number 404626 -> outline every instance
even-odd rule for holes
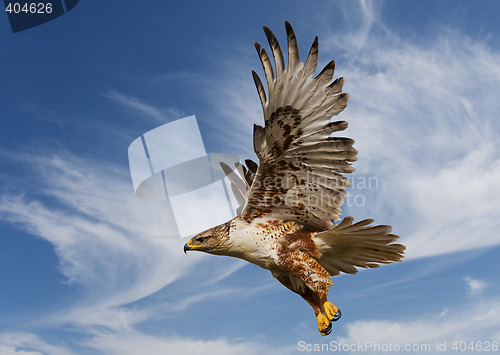
[[[27,13],[35,14],[48,13],[48,14],[52,13],[52,3],[49,2],[45,3],[24,3],[24,4],[13,2],[9,2],[6,8],[6,12],[11,13],[19,14],[20,13],[24,13],[29,14]]]

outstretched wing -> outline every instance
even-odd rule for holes
[[[344,190],[351,182],[340,173],[351,173],[355,169],[348,163],[356,160],[357,151],[352,147],[354,140],[343,137],[330,137],[332,133],[346,129],[347,122],[341,121],[330,122],[331,117],[340,113],[347,106],[348,94],[342,92],[343,78],[332,81],[335,64],[333,60],[315,77],[313,77],[318,61],[318,37],[314,40],[305,64],[300,62],[296,37],[290,24],[285,22],[288,41],[288,67],[285,68],[283,55],[277,40],[269,28],[263,26],[272,51],[276,70],[274,71],[267,52],[255,43],[265,74],[269,93],[268,100],[262,83],[257,74],[252,72],[264,112],[265,127],[254,125],[254,148],[259,160],[259,165],[244,207],[240,216],[249,223],[256,218],[267,216],[271,219],[296,221],[315,231],[332,228],[334,221],[338,220],[346,194]]]

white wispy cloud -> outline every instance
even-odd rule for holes
[[[147,237],[167,235],[173,220],[165,204],[139,200],[134,194],[127,171],[108,162],[83,158],[67,153],[47,155],[26,154],[17,156],[18,161],[24,160],[25,164],[38,172],[34,180],[26,179],[25,183],[39,188],[18,194],[3,194],[0,198],[0,208],[2,219],[52,243],[60,260],[60,269],[69,282],[81,283],[102,297],[102,290],[112,290],[113,298],[117,304],[131,302],[160,289],[177,278],[182,273],[187,262],[182,253],[182,241]],[[44,200],[30,197],[32,193],[44,195]]]
[[[348,49],[349,51],[358,50],[364,47],[374,26],[377,25],[381,28],[385,28],[383,24],[379,19],[381,11],[380,3],[377,7],[377,4],[370,0],[358,0],[360,1],[345,2],[338,4],[339,8],[342,13],[344,19],[347,23],[347,30],[339,38],[345,44],[343,49]],[[326,49],[327,51],[334,50],[329,42],[325,41],[327,43],[322,43],[321,47]]]
[[[487,282],[467,276],[468,277],[464,277],[464,280],[466,283],[468,291],[471,295],[478,295],[480,294],[487,288],[488,284]]]
[[[172,120],[181,118],[185,116],[184,112],[176,108],[170,107],[163,109],[161,109],[154,105],[146,103],[142,100],[132,95],[126,95],[114,90],[109,90],[102,95],[125,108],[133,111],[143,117],[148,117],[153,119],[159,123],[165,123]]]
[[[186,311],[193,305],[198,304],[203,301],[204,303],[211,299],[237,299],[242,300],[247,299],[260,293],[265,290],[268,290],[274,287],[274,283],[265,284],[267,285],[239,288],[231,288],[219,287],[209,291],[203,291],[206,287],[201,287],[202,291],[186,297],[182,300],[174,303],[164,305],[165,308],[171,311],[178,312]]]
[[[449,310],[448,308],[444,308],[443,310],[439,315],[439,317],[443,317],[447,314]]]
[[[347,335],[338,339],[343,344],[353,344],[369,342],[381,345],[398,344],[403,347],[407,344],[414,345],[430,344],[432,353],[436,352],[436,343],[447,343],[447,351],[452,352],[451,347],[455,341],[463,341],[467,342],[474,341],[499,341],[497,329],[500,325],[500,304],[497,300],[484,304],[469,304],[459,308],[455,308],[437,317],[424,313],[412,320],[404,321],[378,320],[360,320],[346,324]],[[365,353],[381,353],[370,349],[366,349]]]
[[[64,346],[49,344],[36,335],[36,334],[24,332],[10,332],[6,333],[0,334],[0,354],[5,355],[40,355],[44,354],[57,355],[69,355],[76,354],[68,348]]]
[[[176,82],[183,81],[188,81],[193,80],[197,82],[200,80],[200,75],[193,72],[185,71],[169,71],[168,73],[164,74],[153,75],[151,79],[154,82],[161,82],[168,81],[168,82],[172,81]]]
[[[103,353],[160,353],[160,348],[180,347],[184,343],[189,347],[195,344],[200,348],[220,349],[225,352],[247,349],[246,345],[234,344],[221,340],[205,343],[201,340],[164,338],[147,335],[135,329],[136,325],[156,317],[159,307],[162,314],[176,312],[197,301],[246,293],[238,289],[221,289],[210,291],[211,286],[240,269],[241,263],[218,266],[215,258],[211,268],[214,272],[212,279],[190,277],[193,282],[206,285],[201,291],[189,290],[189,297],[181,291],[173,293],[172,299],[167,295],[162,302],[145,307],[128,307],[134,302],[149,296],[189,273],[193,266],[205,259],[203,255],[184,255],[182,247],[186,240],[160,237],[168,233],[174,218],[163,202],[141,200],[134,195],[128,171],[110,162],[79,156],[64,151],[56,153],[19,153],[13,157],[19,165],[36,174],[28,174],[15,191],[3,190],[0,196],[0,219],[51,243],[60,261],[60,270],[69,284],[76,283],[84,286],[85,290],[78,299],[58,311],[42,315],[26,326],[68,327],[77,333],[95,336],[95,341],[86,344],[93,349],[101,343]],[[34,333],[2,333],[0,337],[0,346],[14,353],[22,353],[23,349],[32,349],[51,354],[71,354],[63,348],[53,347]],[[130,348],[135,350],[121,351],[125,338]]]
[[[242,52],[238,58],[225,58],[220,68],[216,72],[219,77],[210,81],[210,85],[201,86],[204,90],[203,95],[214,109],[216,118],[209,123],[213,131],[212,137],[219,142],[230,152],[254,159],[252,134],[253,136],[253,123],[263,125],[263,115],[257,92],[251,76],[251,69],[256,69],[259,64],[258,57],[255,52],[255,61],[249,61],[246,52]]]
[[[272,352],[278,354],[285,354],[289,353],[280,349],[272,349],[256,342],[234,341],[223,338],[210,340],[201,340],[196,337],[180,337],[176,336],[162,337],[145,334],[129,327],[129,328],[117,330],[101,329],[89,332],[91,336],[86,340],[79,342],[79,347],[89,349],[93,353],[110,355],[115,354],[133,355],[142,354],[146,355],[171,354],[236,354],[251,355]],[[57,355],[71,355],[77,353],[64,346],[51,344],[33,333],[21,332],[0,333],[0,355],[40,355],[44,354]]]
[[[89,341],[85,343],[86,346],[106,354],[131,354],[129,355],[143,354],[147,355],[168,354],[242,354],[246,355],[266,353],[271,351],[274,353],[286,353],[271,349],[258,343],[231,341],[226,339],[202,340],[195,338],[185,338],[177,337],[167,338],[157,337],[138,332],[133,331],[125,333],[119,333],[105,332],[97,334]]]
[[[500,188],[496,182],[500,177],[500,151],[496,138],[499,127],[495,120],[500,104],[495,99],[500,80],[500,53],[454,32],[443,32],[425,45],[405,42],[401,39],[373,37],[342,71],[346,78],[346,86],[352,100],[343,118],[350,122],[351,135],[357,139],[356,145],[360,152],[356,166],[359,172],[379,177],[381,188],[371,195],[367,205],[373,207],[368,212],[395,225],[395,231],[401,234],[408,247],[407,254],[410,258],[453,252],[491,245],[500,244],[500,239],[494,231],[497,227],[500,208],[493,202],[500,197]],[[361,212],[367,214],[368,206]]]

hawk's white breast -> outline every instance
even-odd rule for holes
[[[264,216],[253,220],[250,224],[237,217],[231,221],[229,237],[231,246],[230,251],[233,256],[240,258],[266,269],[271,269],[277,265],[277,251],[279,240],[287,234],[300,230],[302,226],[295,222],[286,222],[268,219]]]

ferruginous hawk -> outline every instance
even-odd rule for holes
[[[358,268],[373,268],[402,259],[405,247],[394,243],[399,237],[391,233],[391,227],[387,225],[371,226],[373,219],[366,219],[353,224],[353,217],[346,217],[337,225],[343,201],[348,194],[343,190],[352,183],[341,174],[355,171],[350,163],[356,160],[357,150],[352,147],[353,139],[331,135],[347,128],[347,121],[329,121],[346,107],[349,95],[342,92],[343,78],[333,80],[335,61],[330,61],[317,76],[313,77],[318,61],[318,37],[314,40],[305,63],[300,62],[296,37],[290,24],[285,22],[288,44],[288,66],[285,67],[284,58],[277,39],[268,27],[263,27],[274,58],[274,70],[267,52],[259,44],[255,44],[266,77],[268,96],[258,75],[252,72],[263,109],[265,126],[254,125],[254,148],[260,164],[247,160],[242,170],[245,183],[233,180],[233,191],[240,195],[243,206],[237,218],[198,234],[189,240],[183,251],[193,250],[240,258],[266,269],[282,284],[299,295],[312,306],[316,316],[318,328],[322,335],[330,334],[332,325],[341,315],[339,308],[327,300],[328,291],[333,282],[330,277],[341,273],[356,274]],[[224,170],[232,171],[227,165]]]

